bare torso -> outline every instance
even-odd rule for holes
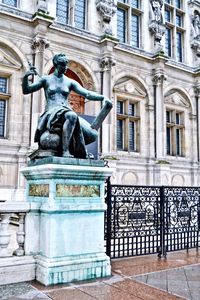
[[[52,108],[56,106],[69,106],[68,100],[68,96],[70,92],[71,88],[71,80],[69,79],[65,76],[58,77],[53,74],[52,75],[46,76],[43,78],[44,82],[44,87],[47,104],[46,102],[46,108],[47,110]]]

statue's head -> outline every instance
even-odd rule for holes
[[[67,65],[69,61],[66,55],[62,53],[60,54],[56,54],[53,58],[53,64],[56,71],[57,69],[58,74],[60,74],[60,75],[65,73],[67,69]]]
[[[69,60],[65,54],[63,53],[59,53],[61,54],[56,54],[53,58],[53,64],[55,68],[59,63],[66,63],[66,65],[68,64]]]

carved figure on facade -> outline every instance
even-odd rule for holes
[[[191,46],[195,51],[197,56],[200,56],[200,12],[196,10],[195,9],[193,16],[192,14],[191,23],[191,36],[192,40],[191,42]]]
[[[103,121],[108,114],[112,107],[112,103],[107,97],[88,90],[84,88],[77,82],[69,78],[65,75],[69,61],[65,54],[57,54],[53,57],[54,73],[46,76],[41,76],[37,82],[30,84],[28,78],[31,75],[37,74],[36,68],[33,66],[24,74],[22,85],[24,95],[25,94],[33,93],[43,88],[45,93],[46,103],[46,108],[44,113],[40,116],[35,136],[35,142],[38,142],[40,152],[48,150],[51,155],[61,156],[65,157],[86,158],[90,157],[86,149],[85,145],[89,144],[95,141],[98,135],[97,131],[100,127]],[[98,116],[94,120],[92,124],[90,124],[85,120],[76,114],[69,105],[68,99],[69,93],[73,91],[89,100],[104,102],[102,108]]]
[[[112,18],[115,14],[117,10],[117,7],[114,0],[96,0],[96,6],[97,10],[101,16],[102,18],[102,27],[105,34],[112,35],[112,27],[110,23]]]
[[[155,0],[150,0],[150,20],[149,29],[154,36],[155,40],[155,44],[159,44],[160,46],[160,43],[165,32],[165,28],[163,22],[162,8],[163,4],[163,0],[159,0],[153,1]]]
[[[47,14],[48,13],[47,4],[47,0],[38,0],[37,3],[37,11],[43,13]]]

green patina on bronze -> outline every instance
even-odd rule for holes
[[[56,196],[59,197],[100,197],[100,186],[98,185],[71,185],[61,184],[57,184],[56,187]]]
[[[29,196],[42,197],[48,197],[49,195],[49,185],[47,184],[33,184],[29,185]]]
[[[53,74],[40,76],[39,75],[35,67],[30,64],[30,69],[24,75],[22,83],[23,93],[28,94],[44,89],[44,91],[46,102],[45,112],[40,116],[35,135],[35,140],[38,144],[40,152],[44,150],[45,156],[60,156],[70,158],[79,158],[83,159],[88,158],[93,158],[93,155],[87,152],[86,145],[90,144],[96,140],[98,135],[97,131],[101,126],[104,120],[112,108],[112,101],[106,97],[95,92],[90,91],[83,87],[76,81],[71,79],[65,75],[69,61],[65,54],[60,53],[55,55],[53,59],[54,70]],[[102,107],[99,113],[93,121],[92,124],[88,123],[85,119],[75,113],[69,104],[68,99],[70,92],[74,92],[84,97],[89,100],[102,102]],[[39,76],[39,79],[30,84],[28,77],[36,75]],[[50,151],[48,154],[46,150]]]

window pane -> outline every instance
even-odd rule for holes
[[[181,0],[175,0],[175,4],[176,8],[179,8],[180,10],[181,6]]]
[[[84,29],[85,27],[85,21],[86,5],[86,1],[84,0],[76,0],[75,13],[75,26],[79,28]]]
[[[171,0],[165,0],[165,3],[171,4]]]
[[[4,100],[0,100],[0,137],[4,137],[5,125],[5,117],[6,105],[6,101]]]
[[[165,36],[165,51],[168,56],[171,57],[171,29],[167,28],[166,27]]]
[[[122,150],[123,148],[123,121],[121,120],[117,120],[117,149]]]
[[[117,10],[117,35],[119,39],[120,42],[125,43],[126,34],[125,33],[126,28],[125,24],[126,20],[126,14],[124,10],[119,8]]]
[[[7,93],[7,78],[3,77],[0,77],[0,93]]]
[[[139,47],[139,17],[136,15],[132,15],[131,24],[131,45],[137,47]]]
[[[180,114],[178,113],[176,113],[176,124],[180,124]]]
[[[68,24],[68,14],[69,4],[69,0],[57,0],[57,12],[56,10],[57,21],[63,24]]]
[[[171,123],[171,112],[170,111],[166,111],[166,121],[167,123]]]
[[[182,62],[182,33],[178,32],[176,34],[176,41],[177,45],[176,43],[177,56],[177,60],[180,62]]]
[[[136,151],[135,135],[135,123],[133,122],[129,122],[129,150],[132,151]]]
[[[132,116],[136,115],[135,114],[135,104],[129,104],[128,110],[128,114]]]
[[[176,129],[176,155],[180,156],[181,154],[181,140],[180,129]]]
[[[121,101],[117,101],[117,113],[119,114],[123,114],[124,110],[123,112],[123,102]]]
[[[131,6],[135,8],[139,8],[139,1],[137,0],[131,0]]]
[[[165,20],[166,22],[170,22],[171,20],[171,11],[166,9],[165,12]]]
[[[167,154],[170,155],[171,153],[171,128],[167,127],[166,138],[167,150]]]
[[[182,16],[178,14],[176,14],[176,24],[177,26],[182,27]]]
[[[12,6],[17,7],[17,0],[2,0],[2,3],[5,4]]]

